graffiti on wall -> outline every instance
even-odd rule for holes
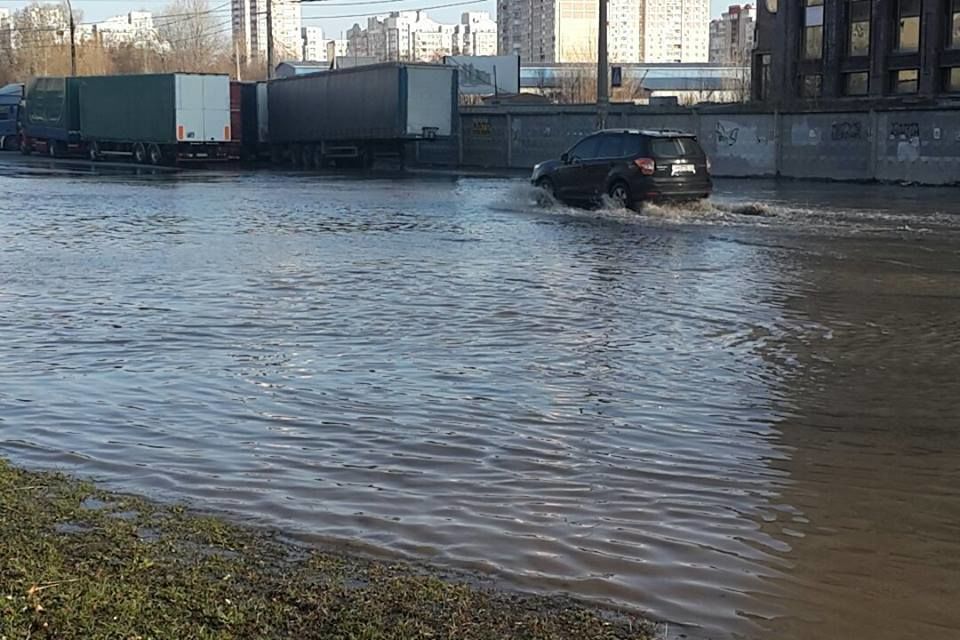
[[[920,156],[920,130],[919,123],[915,122],[891,122],[889,130],[889,139],[897,141],[896,155],[898,162],[912,162],[918,160]]]
[[[492,136],[492,127],[490,121],[485,118],[474,118],[472,122],[471,130],[474,136]]]
[[[722,121],[718,120],[716,126],[716,135],[718,145],[732,146],[736,143],[739,136],[739,128],[735,123]]]
[[[905,139],[920,138],[920,128],[917,122],[902,123],[900,122],[892,122],[890,126],[890,131],[889,133],[890,139]]]
[[[831,140],[836,141],[858,140],[866,138],[864,129],[860,121],[844,121],[833,123],[831,129]]]

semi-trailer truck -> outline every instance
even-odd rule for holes
[[[36,77],[27,87],[22,125],[21,150],[26,154],[42,151],[53,157],[84,155],[93,160],[109,157],[131,157],[140,164],[170,164],[186,160],[227,160],[231,135],[229,78],[223,75],[176,73],[114,76],[68,77]]]
[[[402,157],[403,148],[408,142],[450,136],[455,132],[457,105],[457,69],[450,66],[426,64],[386,63],[316,73],[273,80],[268,85],[268,134],[274,162],[285,160],[297,166],[320,167],[333,163],[347,162],[369,164],[378,156]]]

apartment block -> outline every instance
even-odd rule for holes
[[[266,16],[267,0],[232,0],[232,17],[233,35],[238,50],[245,59],[250,62],[266,60],[267,42],[267,23]],[[275,60],[299,60],[302,56],[301,12],[300,3],[296,0],[272,0],[273,34]]]
[[[754,42],[755,20],[755,11],[752,5],[730,5],[720,18],[710,21],[709,44],[709,62],[717,64],[746,65],[750,63]]]
[[[612,63],[651,62],[706,62],[709,55],[709,0],[608,0],[608,58]],[[526,64],[591,62],[597,60],[598,32],[598,2],[594,0],[499,0],[498,6],[500,53],[519,55]]]
[[[301,59],[304,61],[327,61],[327,40],[325,39],[323,29],[319,27],[301,27],[301,40],[302,46]]]
[[[348,45],[348,55],[385,61],[422,61],[435,62],[448,55],[495,55],[497,48],[497,25],[487,13],[463,13],[460,24],[446,24],[437,22],[421,11],[398,11],[384,16],[368,18],[365,28],[356,23],[346,34]]]

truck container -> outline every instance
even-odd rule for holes
[[[255,160],[261,153],[258,122],[259,112],[257,100],[258,96],[258,83],[253,82],[231,81],[230,86],[231,132],[231,145],[229,154],[232,159],[240,159],[246,161]]]
[[[257,125],[258,141],[262,146],[266,146],[269,142],[268,95],[268,82],[257,82],[256,89]]]
[[[268,88],[269,137],[274,159],[286,159],[298,165],[319,166],[331,161],[351,159],[369,162],[379,155],[401,155],[405,142],[449,136],[454,132],[457,106],[457,69],[448,65],[387,63],[315,73],[270,81]]]
[[[139,163],[163,164],[183,160],[226,159],[231,136],[229,82],[228,76],[178,73],[67,78],[37,78],[31,85],[26,98],[28,123],[24,128],[27,152],[43,146],[52,156],[79,151],[94,160],[107,156],[131,156]],[[63,105],[61,120],[55,121],[58,103]],[[56,88],[61,88],[59,102]]]

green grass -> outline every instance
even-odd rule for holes
[[[578,639],[650,638],[651,626],[640,618],[588,606],[562,597],[539,597],[503,591],[411,564],[383,562],[294,546],[277,540],[271,534],[234,525],[222,519],[191,513],[181,507],[159,505],[140,498],[104,492],[91,484],[56,474],[23,471],[0,460],[0,640],[27,639],[88,640],[273,638],[367,640],[420,638],[461,640],[515,638]]]

